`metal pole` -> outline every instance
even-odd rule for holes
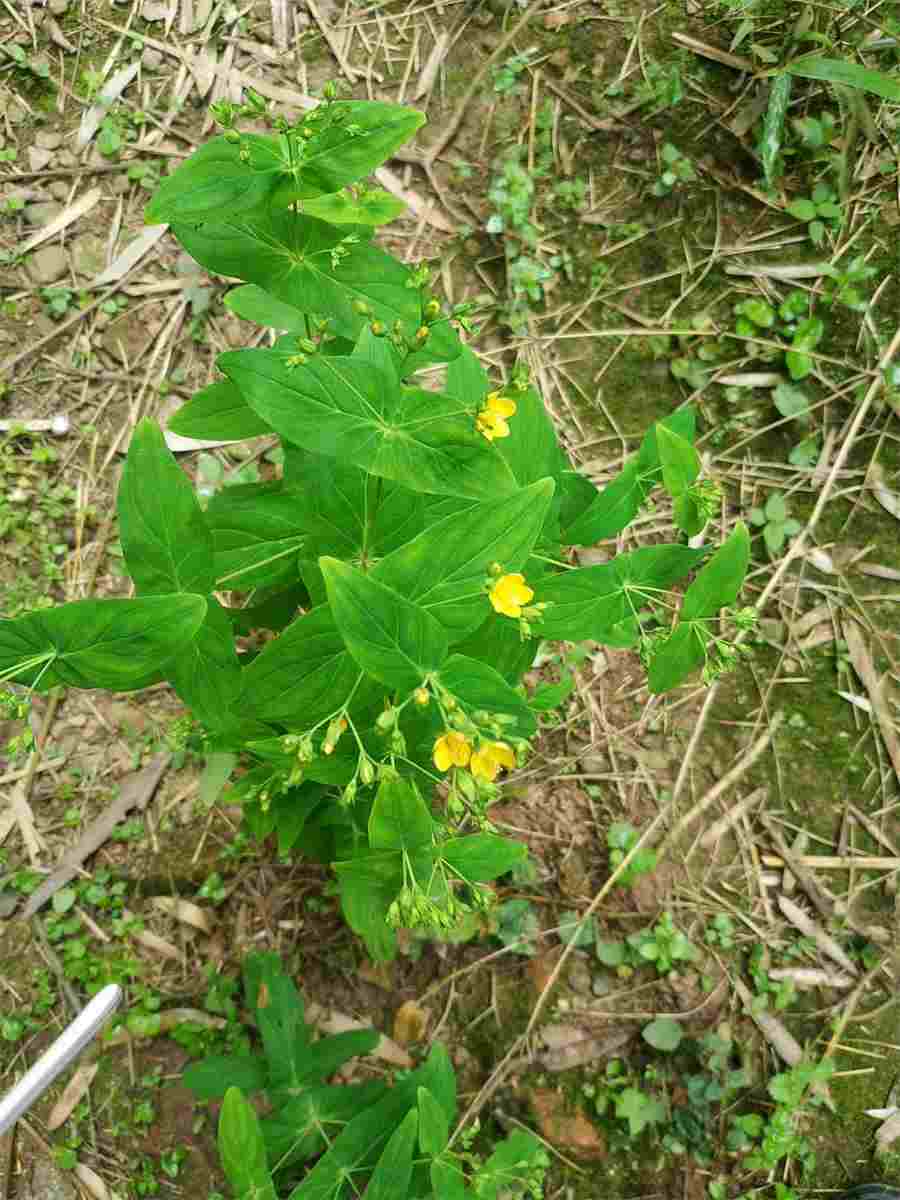
[[[121,1002],[123,992],[118,985],[112,984],[102,989],[30,1069],[13,1089],[0,1099],[0,1134],[6,1132],[32,1105],[64,1069],[72,1063],[99,1031]]]

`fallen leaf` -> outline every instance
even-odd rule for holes
[[[548,1141],[570,1152],[576,1157],[591,1160],[605,1159],[607,1152],[606,1141],[595,1125],[588,1119],[580,1108],[571,1108],[569,1099],[559,1090],[543,1088],[530,1088],[526,1093],[536,1117],[542,1136]]]
[[[93,209],[102,197],[101,189],[95,187],[69,206],[47,225],[39,230],[16,249],[18,254],[25,255],[37,246],[50,239]]]
[[[100,127],[108,109],[121,95],[138,73],[140,62],[136,61],[119,70],[103,87],[95,102],[83,114],[76,140],[76,148],[80,150],[88,145]]]
[[[168,228],[167,224],[147,226],[115,259],[106,269],[85,287],[91,289],[105,287],[119,280],[138,263],[143,256],[156,244]]]
[[[308,1019],[323,1033],[332,1034],[371,1028],[371,1024],[359,1021],[333,1010],[329,1012],[311,1004],[308,1008]],[[410,1055],[391,1038],[381,1034],[378,1044],[372,1052],[372,1056],[399,1067],[408,1069],[414,1065]]]
[[[98,1063],[81,1064],[73,1074],[59,1099],[53,1107],[46,1121],[48,1130],[53,1131],[61,1127],[72,1113],[82,1098],[86,1095],[99,1067]]]
[[[430,1014],[422,1008],[412,999],[402,1004],[395,1015],[393,1029],[393,1035],[396,1042],[402,1046],[406,1046],[419,1042],[423,1039],[428,1023]]]
[[[872,464],[869,470],[869,477],[871,481],[871,486],[877,500],[886,511],[900,521],[900,497],[885,485],[883,469],[877,464]]]
[[[160,896],[151,898],[151,902],[156,908],[177,920],[194,928],[208,935],[212,932],[212,926],[206,910],[191,902],[177,897]]]
[[[89,1167],[79,1162],[74,1169],[74,1174],[84,1189],[96,1200],[110,1200],[110,1193],[101,1177]]]

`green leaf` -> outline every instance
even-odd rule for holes
[[[662,426],[690,442],[694,438],[695,415],[692,409],[687,407],[672,414],[652,427],[645,436],[636,456],[629,459],[618,476],[598,494],[591,505],[566,531],[569,544],[589,545],[613,536],[625,528],[636,515],[655,485],[661,480],[662,472],[657,439],[657,428]]]
[[[414,1109],[407,1113],[400,1125],[392,1134],[373,1172],[366,1189],[366,1197],[370,1200],[393,1200],[407,1196],[413,1169],[413,1159],[418,1137],[419,1113]]]
[[[809,199],[801,198],[794,201],[787,206],[787,212],[799,220],[806,222],[814,220],[817,215],[817,210],[816,205]]]
[[[278,1164],[280,1170],[318,1156],[349,1122],[364,1109],[384,1098],[387,1088],[380,1081],[354,1085],[323,1085],[307,1088],[298,1096],[285,1102],[261,1122],[269,1161]]]
[[[241,693],[236,706],[241,710],[251,712],[260,720],[296,723],[298,728],[308,728],[332,714],[348,700],[359,678],[359,668],[349,654],[328,606],[322,606],[294,620],[276,640],[269,642],[243,671]]]
[[[446,1147],[449,1139],[449,1119],[443,1108],[427,1088],[419,1087],[417,1093],[417,1099],[419,1118],[419,1142],[422,1153],[430,1157],[435,1157],[441,1154]]]
[[[789,74],[779,74],[773,78],[770,88],[768,105],[764,122],[761,146],[761,153],[766,184],[769,188],[773,187],[777,176],[786,114],[789,104],[793,80]]]
[[[626,947],[624,941],[607,941],[597,940],[595,944],[595,952],[598,959],[602,964],[611,968],[615,968],[624,964],[626,955]]]
[[[313,355],[302,365],[288,366],[289,355],[272,349],[229,352],[218,357],[219,366],[235,382],[250,405],[285,439],[307,450],[336,457],[418,491],[485,499],[511,492],[515,483],[503,459],[475,429],[473,419],[450,397],[412,388],[399,391],[396,381],[361,358]]]
[[[248,212],[262,204],[273,192],[286,166],[277,141],[273,138],[246,133],[238,146],[219,136],[206,143],[172,174],[160,182],[145,210],[145,223],[150,224],[173,223],[179,221],[206,220]],[[242,149],[246,150],[249,161],[242,159]]]
[[[695,496],[691,492],[687,492],[673,500],[673,516],[677,527],[689,537],[693,537],[703,529],[706,523],[707,519],[700,507]]]
[[[543,684],[537,687],[528,700],[529,707],[538,712],[549,712],[560,706],[574,690],[574,677],[570,672],[557,684]]]
[[[683,1030],[679,1022],[670,1017],[659,1017],[642,1029],[642,1037],[653,1048],[666,1053],[672,1053],[680,1044],[683,1037]]]
[[[679,623],[666,640],[655,648],[648,671],[648,685],[650,692],[658,694],[668,691],[678,686],[706,661],[706,647],[711,636],[702,626],[692,623]]]
[[[506,873],[527,859],[527,848],[523,845],[492,834],[484,833],[449,839],[435,848],[435,856],[444,860],[470,882],[488,882]]]
[[[0,621],[0,679],[10,679],[41,692],[58,685],[82,688],[105,688],[112,691],[136,690],[158,681],[164,668],[194,639],[206,615],[206,600],[200,595],[175,594],[134,599],[83,600],[33,612],[10,620]]]
[[[591,505],[567,530],[567,538],[572,545],[590,545],[614,536],[626,527],[635,517],[652,489],[652,483],[642,476],[636,459],[631,459],[613,481],[600,491]]]
[[[559,934],[561,941],[567,944],[572,944],[576,947],[584,947],[592,945],[595,939],[595,932],[593,919],[583,920],[576,911],[568,911],[561,914],[559,922]]]
[[[244,591],[295,583],[298,577],[298,554],[308,541],[296,505],[285,493],[280,480],[267,483],[232,486],[214,495],[206,509],[205,520],[213,541],[216,588]]]
[[[464,1173],[458,1161],[451,1159],[440,1159],[432,1162],[430,1166],[430,1179],[434,1196],[444,1200],[471,1200],[473,1195],[466,1186]]]
[[[556,480],[560,473],[561,463],[559,445],[554,427],[541,397],[535,388],[530,386],[526,391],[514,394],[513,398],[517,406],[516,413],[508,419],[510,435],[498,441],[499,451],[506,460],[517,482],[523,487],[547,477]]]
[[[426,611],[364,573],[333,558],[323,557],[320,562],[334,619],[351,655],[365,672],[381,682],[404,693],[420,685],[426,674],[439,668],[447,655],[447,636],[442,626]]]
[[[241,318],[271,328],[302,336],[309,336],[310,323],[307,314],[291,304],[272,296],[261,287],[255,284],[247,284],[230,290],[224,298],[224,305]]]
[[[121,542],[127,568],[139,593],[161,595],[176,592],[210,593],[216,585],[211,538],[190,479],[177,465],[156,422],[144,418],[134,431],[118,491],[117,503]]]
[[[536,731],[537,721],[527,703],[503,678],[500,674],[486,663],[460,654],[453,654],[442,665],[438,674],[439,684],[449,692],[469,715],[479,710],[500,714],[513,719],[509,726],[510,736],[528,738]]]
[[[561,539],[564,544],[570,545],[574,543],[570,533],[570,528],[587,510],[597,496],[597,489],[589,479],[575,471],[563,470],[560,475],[560,515]]]
[[[201,440],[243,440],[271,433],[271,428],[249,407],[238,389],[229,379],[212,384],[202,389],[176,411],[167,424],[168,430],[183,437]]]
[[[806,395],[801,389],[793,387],[789,384],[782,382],[777,385],[773,392],[773,401],[776,408],[782,416],[792,419],[799,419],[807,416],[809,411],[809,401]]]
[[[541,531],[555,487],[548,478],[511,494],[471,506],[436,523],[377,564],[372,575],[417,603],[438,619],[452,637],[459,638],[477,628],[491,609],[483,585],[491,564],[498,561],[506,572],[519,572],[525,564]]]
[[[396,933],[386,922],[388,909],[403,885],[403,859],[400,851],[390,850],[367,853],[363,856],[331,863],[338,881],[343,914],[350,927],[363,939],[374,961],[390,961],[396,953]]]
[[[900,101],[900,81],[890,76],[842,59],[829,59],[818,56],[808,56],[793,61],[786,66],[785,70],[791,75],[836,84],[840,84],[881,96],[885,99],[896,102]]]
[[[783,523],[787,518],[787,506],[783,494],[775,492],[769,496],[764,509],[767,519],[776,523]]]
[[[275,1200],[276,1192],[268,1169],[266,1151],[259,1120],[253,1107],[245,1098],[237,1087],[229,1087],[225,1094],[219,1119],[218,1144],[222,1167],[239,1200]]]
[[[406,210],[405,203],[382,189],[372,189],[358,199],[353,198],[343,191],[308,199],[303,202],[303,211],[308,215],[335,224],[354,224],[378,226],[392,221]]]
[[[225,610],[214,596],[208,596],[205,618],[193,639],[168,667],[167,676],[179,697],[209,732],[224,727],[234,716],[234,706],[242,686],[241,672],[232,625]]]
[[[786,533],[784,525],[773,523],[768,523],[763,530],[763,540],[771,556],[775,557],[780,553],[783,548],[786,538]]]
[[[371,230],[360,227],[335,226],[288,211],[268,208],[219,222],[200,225],[178,224],[171,230],[189,254],[209,270],[259,285],[266,293],[305,313],[328,315],[332,331],[355,341],[364,325],[377,318],[390,329],[398,319],[411,338],[423,321],[422,304],[419,290],[406,286],[411,276],[407,267],[369,242]],[[354,301],[368,305],[370,316],[356,311]],[[359,236],[357,242],[345,244],[347,236]],[[346,255],[332,256],[339,244]],[[451,357],[459,351],[453,345]]]
[[[332,457],[305,452],[300,460],[293,454],[286,460],[283,474],[284,504],[288,506],[297,527],[312,535],[312,543],[303,557],[327,555],[353,561],[368,562],[383,559],[420,533],[423,525],[424,502],[422,496],[393,481],[371,476],[361,468]],[[390,579],[378,576],[379,561],[374,571],[381,582],[394,586]],[[417,599],[401,586],[399,590],[412,599]]]
[[[399,777],[388,777],[381,782],[373,804],[368,824],[369,844],[373,850],[411,849],[432,844],[434,827],[434,822],[426,804],[412,783]]]
[[[509,684],[516,685],[535,660],[537,651],[534,641],[521,639],[517,623],[509,618],[492,611],[483,624],[473,633],[453,646],[454,651],[471,658],[487,661]]]
[[[396,1082],[383,1099],[367,1107],[353,1118],[291,1195],[291,1200],[336,1200],[341,1194],[341,1182],[351,1173],[362,1184],[362,1176],[373,1166],[389,1136],[403,1119],[406,1113],[416,1105],[418,1088],[423,1085],[443,1104],[439,1075],[436,1069],[436,1045],[425,1064]],[[409,1192],[391,1192],[391,1200],[405,1199]]]
[[[665,489],[674,500],[684,495],[700,474],[700,461],[697,452],[689,442],[661,424],[657,430],[657,443]]]
[[[739,521],[729,537],[700,571],[686,592],[679,617],[680,623],[713,617],[722,607],[732,604],[739,594],[749,562],[750,552],[750,541],[746,526]]]
[[[182,1076],[182,1083],[193,1092],[198,1100],[210,1100],[222,1097],[230,1086],[238,1087],[241,1092],[251,1094],[266,1089],[267,1075],[264,1059],[258,1055],[211,1055],[200,1061],[188,1065]]]
[[[331,194],[368,175],[378,166],[387,160],[398,147],[410,139],[425,122],[425,113],[393,103],[363,100],[330,101],[325,119],[332,118],[324,129],[308,140],[295,178],[283,188],[284,194],[304,198]],[[306,119],[309,128],[316,129],[316,117]]]
[[[792,379],[798,381],[807,377],[813,371],[813,363],[811,359],[807,354],[792,350],[788,350],[785,355],[785,361]]]
[[[617,1095],[615,1101],[616,1117],[628,1121],[630,1137],[635,1138],[650,1124],[657,1123],[666,1118],[666,1106],[659,1100],[635,1087],[628,1087]]]
[[[615,558],[608,563],[576,569],[542,579],[536,585],[536,601],[551,603],[551,607],[546,610],[540,628],[543,637],[553,640],[602,640],[623,621],[634,619],[644,604],[687,574],[706,555],[706,550],[677,545],[645,547]]]
[[[512,1187],[524,1185],[535,1164],[547,1160],[542,1144],[531,1131],[516,1129],[497,1145],[492,1154],[479,1168],[473,1180],[475,1194],[479,1200],[497,1200],[501,1193],[506,1194]]]

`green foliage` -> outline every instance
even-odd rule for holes
[[[611,825],[607,832],[607,845],[610,852],[609,858],[610,866],[614,871],[637,843],[640,835],[630,824],[618,822]],[[658,857],[653,849],[641,848],[617,878],[617,886],[625,888],[632,886],[638,878],[655,870]]]
[[[790,516],[784,496],[778,492],[773,492],[768,498],[763,508],[755,507],[750,510],[749,518],[752,523],[762,529],[764,543],[770,558],[775,558],[781,553],[787,540],[801,532],[803,527],[801,523]]]
[[[662,170],[658,179],[651,190],[653,195],[659,197],[667,196],[684,184],[694,182],[697,178],[696,172],[689,158],[685,155],[672,143],[665,142],[660,150],[660,157],[662,165]]]
[[[237,772],[225,799],[243,806],[245,831],[333,866],[343,914],[376,960],[393,956],[400,926],[452,937],[491,904],[490,883],[524,862],[524,848],[495,834],[488,817],[500,773],[523,765],[542,710],[565,695],[569,682],[528,702],[520,683],[542,639],[640,647],[656,692],[679,685],[696,667],[713,673],[726,664],[728,644],[710,628],[721,608],[734,602],[747,566],[742,525],[721,546],[649,545],[595,568],[568,568],[565,547],[592,544],[620,533],[659,488],[670,498],[678,531],[693,538],[719,508],[719,492],[700,472],[692,410],[683,408],[649,430],[633,458],[601,493],[569,467],[546,409],[521,361],[496,385],[459,335],[470,329],[471,306],[446,307],[431,291],[429,267],[401,263],[373,243],[374,228],[397,212],[394,201],[366,185],[366,177],[423,124],[418,111],[382,102],[339,101],[328,87],[322,102],[291,125],[250,90],[245,105],[218,102],[211,110],[223,130],[159,183],[146,208],[148,222],[167,222],[187,252],[210,271],[238,279],[226,302],[235,313],[278,331],[271,346],[227,351],[216,360],[223,376],[188,401],[173,418],[172,430],[193,438],[235,440],[275,434],[280,474],[221,487],[207,474],[199,496],[152,420],[139,423],[131,440],[117,499],[123,561],[136,593],[133,599],[79,601],[0,622],[0,676],[42,692],[55,685],[128,691],[167,680],[205,731],[204,753],[223,767],[213,795]],[[527,184],[510,168],[504,205],[525,220]],[[438,365],[447,369],[443,392],[420,386],[417,372]],[[695,573],[673,629],[671,589]],[[527,255],[510,262],[529,288]],[[244,117],[270,132],[241,133]],[[550,127],[541,117],[541,166]],[[236,639],[266,634],[248,651]],[[435,784],[448,783],[438,805]]]
[[[838,231],[844,218],[844,211],[833,190],[826,183],[818,183],[814,188],[810,197],[797,199],[788,204],[787,211],[797,219],[807,223],[808,236],[815,246],[820,246],[824,240],[827,228]]]
[[[223,1097],[217,1139],[222,1166],[237,1200],[273,1200],[288,1193],[297,1200],[349,1200],[362,1192],[376,1200],[444,1200],[449,1195],[481,1200],[526,1192],[537,1197],[548,1160],[537,1138],[519,1129],[497,1145],[487,1160],[449,1146],[450,1127],[457,1114],[455,1075],[445,1048],[435,1043],[422,1066],[400,1073],[392,1088],[380,1080],[333,1085],[326,1082],[350,1058],[371,1053],[380,1038],[374,1030],[366,1029],[312,1039],[313,1029],[305,1023],[303,1000],[275,954],[249,954],[243,965],[244,1002],[262,1044],[262,1053],[208,1057],[188,1067],[183,1080],[201,1101]],[[246,1095],[265,1094],[268,1112],[261,1118]],[[452,1176],[454,1191],[442,1186]]]

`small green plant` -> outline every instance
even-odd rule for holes
[[[673,143],[665,142],[660,151],[660,158],[663,169],[658,179],[651,190],[653,195],[659,197],[667,196],[684,184],[693,182],[698,178],[695,169],[689,158],[680,151]]]
[[[809,1176],[815,1165],[815,1153],[811,1144],[800,1130],[806,1107],[823,1102],[815,1086],[824,1084],[835,1070],[833,1060],[826,1059],[816,1063],[803,1062],[783,1073],[775,1075],[768,1083],[768,1093],[776,1103],[773,1111],[765,1117],[758,1114],[750,1114],[733,1118],[728,1143],[731,1148],[745,1153],[744,1162],[749,1169],[769,1172],[781,1167],[785,1159],[797,1161],[801,1180]]]
[[[637,843],[640,836],[635,828],[626,823],[617,822],[610,826],[607,832],[607,846],[610,852],[609,861],[611,869],[615,870]],[[657,867],[658,855],[654,850],[645,847],[638,852],[617,879],[617,886],[625,888],[631,887],[638,878],[653,871]]]
[[[629,935],[623,941],[609,941],[596,938],[596,955],[604,965],[615,969],[621,974],[627,976],[642,966],[653,965],[658,975],[665,976],[673,972],[681,964],[689,964],[697,959],[698,951],[683,933],[675,927],[671,913],[663,912],[656,924]]]
[[[531,64],[533,56],[533,51],[527,51],[520,54],[513,55],[493,70],[493,91],[499,95],[508,95],[518,90],[521,77]]]
[[[58,286],[40,288],[39,294],[47,314],[55,320],[61,320],[69,311],[75,299],[75,294],[72,289]]]
[[[775,558],[781,553],[787,540],[801,532],[802,523],[791,517],[783,493],[773,492],[768,498],[764,507],[752,507],[748,515],[751,522],[762,529],[764,543],[770,557]]]
[[[820,246],[824,241],[828,228],[837,233],[844,219],[844,211],[834,191],[824,182],[820,182],[814,188],[810,197],[796,199],[788,205],[787,211],[797,219],[807,223],[808,236],[815,246]]]
[[[541,1197],[541,1183],[549,1160],[537,1137],[518,1129],[497,1145],[486,1161],[464,1148],[451,1148],[451,1124],[457,1114],[456,1081],[448,1053],[436,1042],[424,1064],[399,1074],[391,1088],[381,1079],[348,1084],[326,1083],[347,1060],[373,1051],[380,1037],[375,1031],[366,1029],[312,1039],[313,1029],[305,1022],[303,1000],[275,954],[250,954],[243,966],[244,1000],[261,1042],[261,1053],[208,1057],[186,1069],[183,1081],[201,1101],[223,1098],[218,1135],[221,1163],[237,1200],[290,1194],[296,1200],[318,1197],[345,1200],[364,1194],[377,1200],[442,1200],[454,1196],[494,1200],[500,1195]],[[246,1096],[266,1096],[268,1113],[260,1119]]]
[[[8,42],[4,45],[0,45],[0,56],[5,56],[7,64],[0,61],[0,71],[4,65],[11,64],[13,69],[32,76],[37,80],[50,81],[50,71],[49,64],[44,60],[30,56],[23,47],[14,43]]]

